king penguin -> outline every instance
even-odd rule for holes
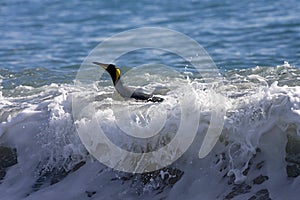
[[[164,99],[160,97],[155,96],[152,94],[147,94],[138,89],[135,90],[135,89],[125,86],[124,85],[120,79],[121,75],[121,72],[119,68],[112,64],[105,64],[97,62],[93,62],[93,64],[95,64],[101,67],[107,71],[110,75],[112,79],[114,86],[119,94],[123,97],[126,98],[133,98],[137,100],[140,100],[154,102],[162,102]]]

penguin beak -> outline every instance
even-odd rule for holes
[[[96,62],[94,62],[92,63],[100,66],[104,69],[106,70],[108,68],[109,64],[107,64]]]

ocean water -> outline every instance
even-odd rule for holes
[[[300,173],[300,47],[300,4],[297,0],[261,1],[193,1],[94,1],[14,1],[0,1],[0,166],[0,200],[73,199],[222,199],[299,199]],[[193,58],[186,60],[179,56],[159,49],[151,50],[143,49],[122,55],[114,62],[122,69],[125,84],[142,87],[146,90],[158,89],[157,94],[165,99],[161,104],[152,104],[130,100],[123,100],[115,92],[109,76],[104,73],[102,77],[89,71],[84,88],[77,81],[81,65],[97,45],[116,34],[141,27],[155,27],[166,28],[182,33],[198,42],[212,58],[218,70],[218,79],[208,80],[197,72],[190,62]],[[159,170],[146,173],[129,173],[112,169],[99,162],[84,145],[79,134],[96,134],[95,127],[100,125],[108,134],[109,139],[129,151],[144,151],[144,148],[159,149],[172,138],[181,125],[183,109],[197,114],[196,121],[197,127],[195,139],[189,148],[175,161]],[[163,136],[157,140],[142,142],[121,135],[117,126],[118,116],[113,110],[117,107],[131,108],[129,123],[123,121],[123,126],[127,131],[134,127],[141,132],[150,133],[143,129],[150,122],[155,129],[160,130],[160,122],[166,120],[160,132]],[[202,158],[198,157],[200,147],[210,124],[224,123],[212,151]],[[217,106],[222,104],[222,120],[212,120]],[[157,66],[139,73],[134,67],[149,64]],[[74,101],[82,102],[80,113],[74,114]],[[193,132],[193,127],[185,126],[183,133]],[[158,66],[166,64],[174,74]],[[116,45],[113,51],[121,51],[124,47]],[[112,54],[110,48],[101,57]],[[178,48],[182,50],[185,46],[179,43]],[[165,43],[163,36],[159,43]],[[193,97],[180,99],[182,96]],[[133,167],[139,163],[132,162]]]

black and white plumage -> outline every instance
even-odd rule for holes
[[[120,79],[121,75],[121,72],[119,68],[112,64],[105,64],[97,62],[92,62],[95,64],[102,67],[104,69],[109,73],[112,79],[114,85],[117,91],[122,97],[127,98],[133,98],[137,100],[149,101],[154,102],[162,102],[164,99],[160,97],[155,96],[152,94],[147,94],[138,89],[135,89],[124,85]]]

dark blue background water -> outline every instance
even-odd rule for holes
[[[79,65],[94,47],[106,38],[123,31],[144,26],[150,26],[170,28],[183,33],[196,40],[205,48],[215,61],[217,66],[222,69],[245,68],[255,67],[256,65],[265,66],[276,66],[288,61],[292,66],[300,67],[300,2],[296,0],[234,1],[225,0],[183,1],[116,1],[83,1],[79,0],[65,1],[39,1],[35,0],[23,1],[14,0],[0,2],[0,57],[1,75],[5,77],[5,72],[10,73],[14,72],[23,74],[25,70],[46,71],[49,77],[45,77],[46,82],[59,81],[59,74],[68,74],[67,79],[71,80]],[[134,62],[128,59],[128,66]],[[146,62],[145,58],[139,58]]]

